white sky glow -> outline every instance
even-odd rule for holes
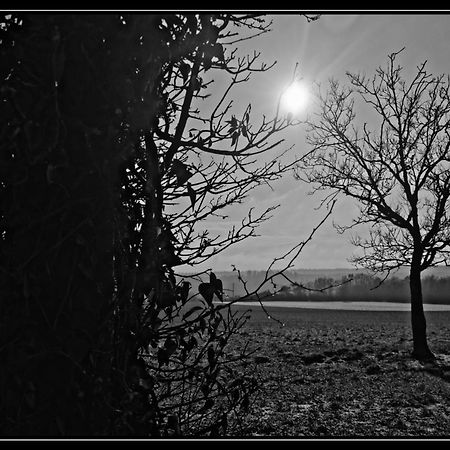
[[[295,81],[286,89],[281,98],[281,109],[287,113],[291,113],[295,115],[304,110],[308,103],[309,96],[309,92],[308,88],[305,84],[301,82]]]
[[[348,85],[347,72],[366,75],[370,80],[379,66],[386,67],[388,55],[405,47],[397,62],[404,67],[403,75],[408,81],[415,74],[418,65],[427,60],[427,70],[434,75],[450,74],[450,14],[407,14],[365,13],[359,14],[323,14],[319,20],[309,23],[298,14],[269,15],[268,20],[273,19],[272,32],[239,43],[239,56],[245,56],[256,51],[261,53],[261,61],[271,64],[276,60],[276,65],[269,71],[255,74],[248,83],[241,83],[230,95],[237,115],[250,103],[252,107],[252,123],[259,123],[262,113],[269,117],[275,115],[281,92],[289,85],[296,67],[309,92],[309,100],[295,115],[314,115],[316,90],[320,85],[322,92],[326,92],[329,78],[335,79],[344,85]],[[212,233],[225,235],[234,223],[240,223],[250,207],[255,207],[255,215],[270,206],[279,205],[272,218],[258,228],[257,236],[230,247],[195,269],[231,270],[232,263],[242,270],[264,270],[272,261],[306,238],[327,212],[317,207],[327,192],[308,195],[312,187],[288,174],[271,184],[272,189],[264,185],[251,192],[245,202],[227,209],[228,220],[212,218],[202,224],[203,229],[209,229]],[[295,264],[296,268],[351,268],[352,264],[348,261],[359,250],[350,243],[352,233],[339,234],[333,227],[333,222],[347,226],[358,213],[358,206],[350,198],[340,198],[330,218],[322,226],[304,249]],[[292,146],[285,158],[284,162],[309,151],[310,147],[306,141],[306,125],[286,129],[285,142],[274,150],[277,154]],[[358,122],[367,122],[372,129],[377,129],[377,115],[364,109],[363,118],[358,104]],[[227,87],[227,82],[220,83],[219,78],[214,74],[215,83],[213,93]],[[286,96],[287,104],[294,102],[295,96]],[[358,234],[365,236],[366,229],[358,229]],[[280,102],[280,113],[287,114],[283,107]]]

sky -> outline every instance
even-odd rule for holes
[[[450,74],[450,14],[415,13],[405,14],[323,14],[318,21],[308,22],[297,14],[285,13],[266,17],[273,20],[272,31],[259,37],[239,43],[239,54],[251,53],[256,50],[261,52],[261,60],[270,63],[277,60],[276,66],[268,72],[255,75],[252,79],[233,94],[239,108],[239,102],[252,103],[252,110],[268,114],[273,113],[280,92],[291,79],[297,61],[304,80],[312,86],[319,83],[325,86],[330,77],[346,82],[346,71],[357,73],[361,72],[371,76],[379,66],[385,67],[388,55],[405,47],[398,61],[404,68],[405,77],[411,76],[418,65],[427,60],[427,70],[434,74]],[[217,271],[230,270],[233,264],[242,270],[264,270],[274,259],[308,237],[312,230],[326,213],[324,209],[317,209],[322,198],[319,194],[307,195],[311,187],[287,174],[282,180],[273,184],[271,189],[265,187],[254,190],[245,203],[228,210],[229,220],[210,220],[203,225],[213,234],[225,233],[232,223],[243,218],[251,205],[261,212],[268,206],[281,204],[271,219],[259,228],[257,237],[248,239],[216,256],[198,268],[211,268]],[[295,264],[295,268],[338,268],[353,267],[348,259],[358,250],[350,243],[350,233],[338,234],[333,225],[333,221],[339,224],[348,224],[358,211],[356,204],[348,199],[340,199],[330,219],[316,232],[313,239],[304,249]],[[303,125],[284,134],[285,144],[277,152],[294,144],[293,153],[300,155],[308,150]]]

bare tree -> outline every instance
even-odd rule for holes
[[[402,77],[402,68],[396,62],[397,52],[389,56],[387,68],[378,68],[372,79],[360,74],[347,73],[350,83],[349,87],[341,87],[337,81],[331,79],[327,95],[319,94],[320,111],[309,123],[308,141],[312,146],[312,152],[300,164],[304,170],[299,176],[314,185],[314,191],[327,191],[325,203],[341,193],[356,200],[360,206],[360,212],[350,225],[339,227],[341,231],[360,225],[370,225],[368,238],[357,237],[352,240],[362,249],[362,255],[354,258],[354,262],[386,276],[401,266],[410,265],[409,281],[410,285],[413,341],[413,356],[419,359],[435,359],[428,345],[422,295],[421,273],[430,266],[449,263],[450,225],[449,207],[450,187],[450,113],[449,78],[443,75],[434,76],[426,72],[426,62],[420,65],[410,82]],[[356,127],[355,123],[360,117],[356,111],[355,94],[362,100],[361,107],[369,107],[371,114],[376,113],[377,120]]]

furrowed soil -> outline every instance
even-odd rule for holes
[[[444,438],[450,438],[450,312],[426,312],[429,345],[438,358],[438,366],[420,363],[411,358],[412,343],[410,313],[377,311],[342,311],[282,308],[270,308],[268,311],[272,317],[284,323],[284,327],[269,317],[259,308],[252,307],[249,321],[234,340],[233,346],[235,351],[247,344],[252,351],[251,364],[261,387],[251,403],[249,414],[243,417],[241,427],[234,430],[232,435],[241,437],[296,438]],[[248,308],[234,306],[242,312]]]

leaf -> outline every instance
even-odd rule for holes
[[[164,347],[167,351],[168,356],[172,355],[176,350],[178,347],[178,345],[176,341],[168,337],[164,344]]]
[[[212,287],[214,292],[221,302],[222,300],[223,302],[223,284],[221,280],[217,279],[216,275],[212,272],[210,274],[210,283]]]
[[[191,68],[188,63],[182,62],[180,65],[179,70],[183,79],[184,83],[185,81],[185,84],[189,77],[189,75]]]
[[[247,129],[248,128],[244,125],[242,125],[241,131],[243,136],[247,138],[248,138]]]
[[[219,43],[215,43],[213,44],[205,47],[204,50],[204,55],[206,59],[208,62],[208,68],[212,67],[211,66],[211,62],[210,64],[211,59],[215,58],[222,62],[224,61],[224,51],[223,46]]]
[[[175,175],[176,176],[178,185],[183,185],[187,180],[193,176],[193,175],[188,169],[186,165],[182,162],[176,159],[175,158],[172,162],[171,170],[170,173]]]
[[[224,54],[224,50],[222,44],[218,43],[215,43],[213,46],[213,50],[212,51],[214,55],[219,61],[224,62],[225,58]]]
[[[195,190],[194,190],[189,182],[188,181],[187,186],[188,194],[190,198],[191,202],[191,206],[194,211],[194,209],[196,198],[196,194]]]
[[[234,132],[238,126],[238,124],[237,120],[235,116],[233,116],[232,115],[231,120],[225,122],[228,123],[230,126],[230,132]]]
[[[201,294],[208,304],[209,305],[211,305],[213,299],[214,291],[214,287],[209,283],[202,283],[198,286],[198,290],[200,294]]]
[[[237,131],[232,134],[232,144],[230,145],[234,146],[236,143],[239,136],[239,132]]]
[[[169,356],[166,349],[162,348],[159,348],[157,354],[157,359],[160,366],[164,365],[169,363]]]

